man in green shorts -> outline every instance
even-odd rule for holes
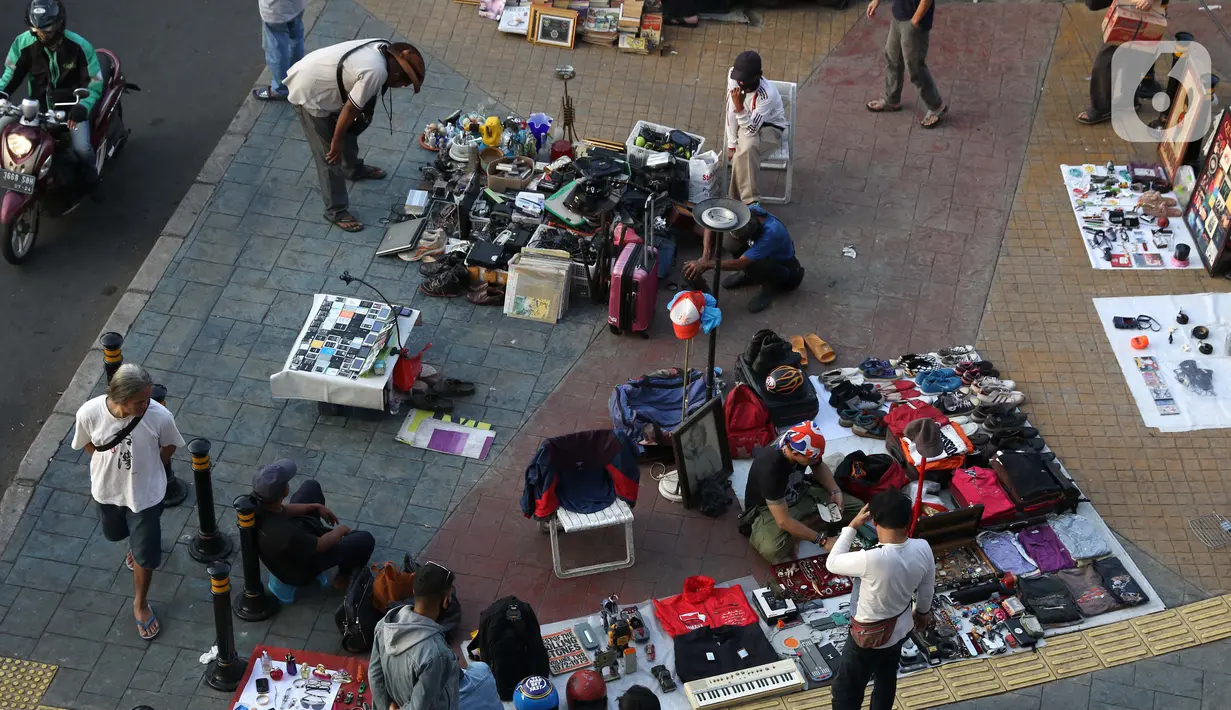
[[[750,521],[750,543],[771,564],[795,559],[799,542],[808,541],[823,547],[830,527],[839,527],[842,520],[849,520],[862,508],[863,502],[841,491],[828,467],[821,462],[825,447],[825,438],[811,421],[791,427],[779,440],[776,446],[761,450],[754,456],[745,493],[745,521]]]

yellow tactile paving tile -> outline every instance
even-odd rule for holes
[[[993,671],[1000,679],[1006,689],[1010,691],[1050,681],[1057,678],[1040,655],[1035,653],[1017,653],[991,659],[990,664]]]
[[[920,710],[956,702],[956,698],[936,669],[929,669],[908,676],[899,680],[896,694],[897,706],[903,710]]]
[[[779,698],[766,698],[735,706],[736,710],[784,710],[783,700]]]
[[[825,687],[814,690],[805,691],[784,697],[782,701],[786,710],[832,710],[832,695],[831,688]],[[862,710],[870,710],[871,689],[869,689],[861,706]],[[902,706],[898,703],[894,706],[900,710]]]
[[[0,657],[0,707],[4,710],[36,710],[39,706],[39,701],[50,685],[57,670],[57,666],[18,659]]]
[[[944,665],[939,668],[939,673],[955,699],[961,701],[1003,693],[1007,690],[1003,683],[992,669],[990,663],[984,659],[975,659]]]
[[[1152,655],[1150,649],[1129,620],[1084,631],[1084,635],[1094,652],[1106,668],[1146,658]]]
[[[1048,640],[1038,653],[1057,679],[1075,676],[1101,669],[1103,665],[1083,634],[1069,634]]]
[[[1131,620],[1132,625],[1149,649],[1152,655],[1160,655],[1198,645],[1202,642],[1197,635],[1185,622],[1182,616],[1175,610],[1166,610]]]
[[[1178,608],[1177,611],[1191,630],[1195,633],[1202,643],[1206,643],[1226,638],[1231,636],[1231,595],[1204,600]]]

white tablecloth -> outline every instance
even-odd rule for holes
[[[291,364],[299,344],[311,328],[312,319],[328,295],[316,294],[313,299],[313,304],[284,364],[283,369],[270,377],[271,393],[274,398],[297,399],[380,410],[385,408],[384,392],[398,358],[395,354],[387,358],[384,375],[377,375],[372,372],[355,380],[313,372],[305,372],[291,369]],[[419,311],[412,309],[410,315],[397,318],[401,340],[404,347],[419,317]]]

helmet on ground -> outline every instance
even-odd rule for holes
[[[566,692],[567,710],[605,710],[607,706],[607,695],[606,684],[600,673],[590,668],[576,671],[567,681]]]
[[[515,689],[512,700],[515,710],[556,710],[559,706],[559,696],[554,686],[547,678],[540,676],[529,676],[521,681]]]
[[[67,22],[66,11],[60,0],[31,0],[26,12],[26,24],[38,38],[39,42],[45,46],[55,48],[63,37]]]
[[[789,428],[782,438],[782,446],[799,455],[804,456],[812,460],[818,460],[823,456],[825,449],[825,441],[824,437],[812,421],[806,421]]]
[[[770,372],[765,381],[766,391],[770,394],[782,396],[794,393],[804,384],[804,377],[802,371],[797,367],[789,365],[782,365],[775,368]]]

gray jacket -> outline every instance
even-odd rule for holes
[[[445,640],[441,627],[432,620],[416,613],[411,606],[403,606],[391,612],[377,624],[368,672],[375,710],[387,710],[391,701],[405,710],[458,710],[461,672],[455,655]]]
[[[278,24],[288,22],[304,12],[307,0],[259,0],[259,10],[263,23]]]

